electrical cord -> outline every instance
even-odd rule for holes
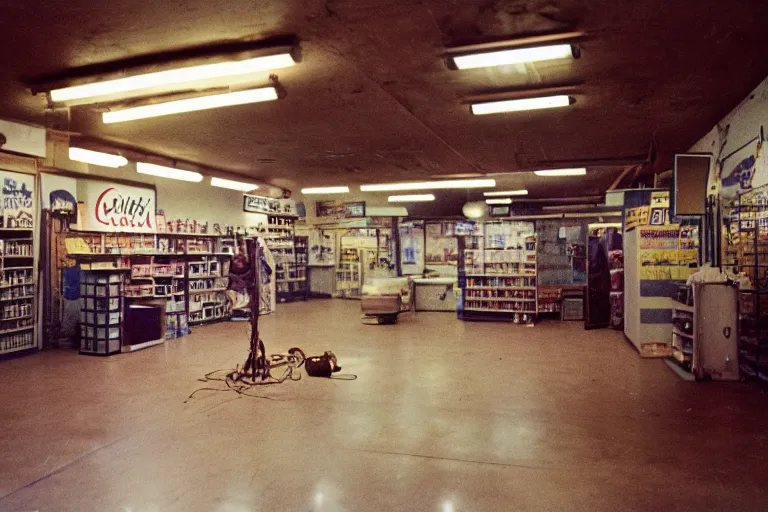
[[[259,398],[280,401],[276,398],[248,393],[248,391],[257,386],[263,386],[283,383],[287,380],[299,381],[302,376],[299,369],[305,362],[304,352],[298,348],[291,348],[288,354],[271,354],[265,368],[258,370],[252,374],[242,372],[238,369],[225,369],[215,370],[204,375],[199,381],[204,383],[213,382],[224,382],[228,388],[203,387],[196,390],[188,396],[184,403],[186,403],[200,391],[234,391],[238,394],[255,398]],[[272,369],[286,367],[279,377],[272,376]],[[223,376],[216,375],[225,372]]]

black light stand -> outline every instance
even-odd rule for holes
[[[247,287],[249,298],[251,332],[250,341],[250,349],[240,378],[247,378],[254,382],[258,379],[265,380],[269,377],[269,367],[266,360],[265,347],[259,336],[260,288],[260,276],[261,266],[260,261],[261,249],[255,238],[247,238],[246,243],[246,250],[248,257],[248,262],[253,278]]]

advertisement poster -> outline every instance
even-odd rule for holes
[[[399,226],[401,245],[401,261],[402,271],[404,275],[422,274],[424,266],[424,224],[415,222],[403,224]]]
[[[690,268],[690,264],[696,264],[698,259],[698,250],[694,248],[681,248],[681,229],[679,225],[670,225],[661,227],[645,227],[640,230],[640,236],[639,257],[641,266],[640,273],[640,280],[686,280],[696,268]]]
[[[640,206],[642,207],[631,208],[626,210],[625,227],[625,231],[629,231],[639,226],[645,226],[649,224],[650,218],[650,206]]]
[[[121,232],[154,233],[156,229],[155,221],[156,209],[156,193],[154,189],[137,187],[94,180],[81,180],[82,185],[85,189],[85,229],[103,232]]]
[[[446,265],[457,265],[458,259],[458,241],[453,234],[455,227],[455,223],[431,223],[426,225],[426,255],[425,260],[427,264]]]
[[[0,177],[2,180],[2,202],[0,212],[0,227],[9,228],[33,228],[34,208],[33,196],[35,176],[19,173],[0,171]]]
[[[316,217],[348,218],[365,217],[365,202],[361,201],[355,202],[344,202],[333,200],[329,200],[325,201],[316,201]]]
[[[336,240],[336,234],[331,231],[325,231],[317,229],[312,229],[309,233],[309,247],[308,264],[311,266],[334,266],[336,262],[335,250]]]
[[[281,199],[264,197],[245,194],[243,204],[243,211],[250,213],[256,213],[295,216],[298,216],[295,201],[288,199]]]

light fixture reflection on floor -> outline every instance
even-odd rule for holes
[[[545,109],[565,107],[575,103],[574,99],[567,95],[548,96],[505,100],[476,103],[471,103],[470,108],[473,115],[485,115],[499,113],[524,111]]]
[[[277,100],[279,95],[274,87],[264,87],[266,88],[252,89],[228,93],[202,96],[160,103],[156,103],[102,113],[102,117],[104,124],[109,124],[168,115],[252,103]]]
[[[373,192],[382,191],[397,191],[418,190],[441,189],[457,189],[480,188],[491,188],[496,186],[496,181],[493,179],[468,179],[464,180],[445,180],[422,182],[393,183],[364,185],[360,186],[361,191]]]
[[[394,195],[388,197],[388,202],[392,203],[405,202],[427,202],[436,200],[434,194],[415,194],[413,195]]]
[[[295,61],[290,52],[280,54],[256,57],[244,60],[223,62],[173,69],[92,83],[51,90],[50,95],[52,102],[63,102],[91,98],[95,98],[159,87],[165,87],[172,84],[185,84],[190,82],[249,74],[288,67],[294,65]]]
[[[210,183],[212,186],[245,192],[249,192],[255,190],[259,188],[259,186],[251,183],[219,178],[217,177],[212,177]]]
[[[193,182],[200,182],[203,178],[202,174],[196,172],[161,166],[142,162],[138,162],[136,165],[138,173],[179,180]]]
[[[488,197],[499,196],[517,196],[528,195],[528,190],[524,189],[518,190],[496,191],[487,192],[483,192],[484,196]]]
[[[69,147],[69,159],[75,161],[112,168],[118,168],[127,165],[128,161],[124,156],[109,154],[76,147]]]
[[[546,46],[500,50],[476,53],[454,56],[452,58],[457,69],[462,70],[477,68],[515,64],[569,58],[573,58],[573,47],[569,44],[559,44]]]
[[[534,174],[538,176],[550,177],[553,176],[579,176],[586,175],[586,168],[571,168],[569,169],[560,169],[540,170],[534,171]]]
[[[350,191],[349,187],[345,186],[333,186],[329,187],[323,187],[305,188],[301,189],[302,194],[308,195],[315,194],[332,194],[349,193]]]

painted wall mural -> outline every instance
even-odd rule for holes
[[[718,159],[717,168],[721,197],[725,199],[734,199],[740,194],[748,191],[755,187],[760,186],[768,182],[768,169],[760,157],[763,157],[762,150],[765,139],[764,128],[760,125],[757,136],[741,144],[734,150],[722,155],[723,151],[727,144],[728,126],[724,131],[723,143],[721,147],[721,155]],[[763,169],[759,177],[757,171]]]
[[[34,184],[35,176],[2,171],[0,174],[0,179],[2,179],[2,200],[0,214],[0,226],[7,228],[21,228],[28,229],[33,227],[34,217],[34,205],[33,198]]]

